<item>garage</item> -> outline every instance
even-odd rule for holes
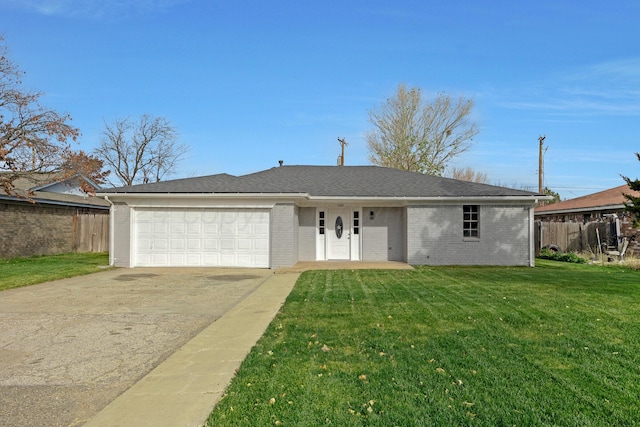
[[[269,268],[269,254],[270,214],[268,209],[239,209],[189,208],[138,208],[133,211],[134,238],[133,245],[134,252],[133,257],[134,265],[140,267],[246,267]]]

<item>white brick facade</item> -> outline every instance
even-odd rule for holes
[[[271,215],[271,234],[270,238],[271,254],[271,268],[276,268],[284,266],[291,266],[297,263],[299,250],[299,238],[298,207],[292,204],[278,204],[273,207]]]
[[[530,208],[521,206],[502,206],[480,205],[480,225],[479,238],[464,238],[462,233],[463,225],[462,205],[438,205],[434,206],[411,206],[407,208],[407,263],[418,265],[530,265],[530,237],[529,232]]]
[[[404,208],[396,207],[363,207],[362,232],[362,261],[405,261],[405,241]]]

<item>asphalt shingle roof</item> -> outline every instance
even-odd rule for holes
[[[318,197],[430,197],[535,196],[532,192],[439,177],[375,166],[282,166],[246,175],[238,176],[222,174],[107,189],[101,192],[110,194],[119,193],[137,194],[144,193],[297,193],[303,193]]]
[[[28,203],[33,202],[37,204],[50,204],[66,206],[108,209],[111,204],[102,198],[91,195],[77,195],[47,191],[46,185],[60,182],[60,174],[50,173],[33,173],[31,174],[26,174],[13,181],[14,190],[13,191],[14,195],[8,195],[4,189],[0,188],[0,199]],[[33,192],[29,196],[29,191]]]
[[[541,214],[549,212],[583,210],[608,208],[621,207],[625,202],[624,194],[629,194],[640,198],[640,193],[630,189],[626,183],[624,185],[572,199],[559,202],[535,208],[535,214]]]

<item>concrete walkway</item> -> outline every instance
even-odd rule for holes
[[[264,284],[232,309],[204,330],[86,423],[87,427],[147,426],[162,427],[194,427],[202,425],[232,379],[236,370],[277,313],[294,286],[300,273],[273,274]]]
[[[241,363],[264,332],[283,304],[301,273],[308,270],[329,269],[413,269],[409,264],[398,262],[346,262],[301,262],[292,267],[278,269],[268,280],[241,302],[205,329],[86,423],[85,427],[146,427],[198,427],[202,425],[234,376]]]

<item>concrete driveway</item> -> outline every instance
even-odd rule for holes
[[[0,292],[0,426],[76,426],[84,423],[197,334],[253,292],[274,273],[268,270],[230,269],[118,269],[85,276]]]

